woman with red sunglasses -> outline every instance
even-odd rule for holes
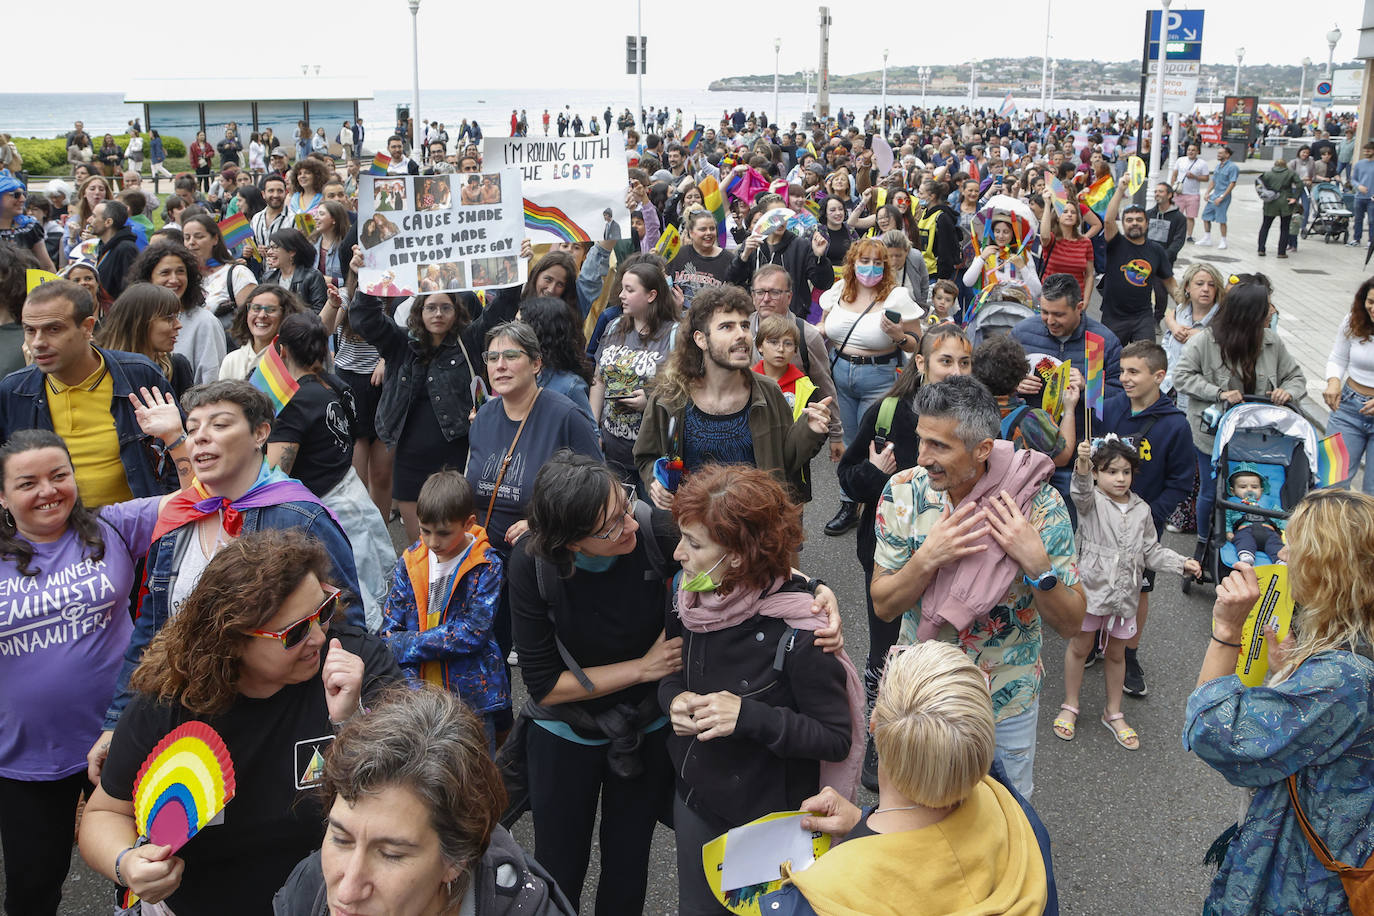
[[[342,592],[329,583],[330,561],[324,548],[301,529],[267,530],[244,534],[216,554],[180,610],[149,645],[130,683],[136,694],[119,721],[96,791],[85,809],[80,836],[81,853],[90,866],[153,905],[162,903],[174,913],[264,912],[296,862],[321,846],[324,814],[310,789],[319,783],[336,728],[368,706],[374,693],[403,676],[385,642],[335,616]],[[134,816],[134,785],[144,761],[166,735],[187,722],[204,722],[222,738],[233,763],[236,793],[224,809],[223,822],[196,835],[181,849],[139,842]]]

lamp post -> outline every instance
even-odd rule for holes
[[[1171,0],[1162,0],[1161,28],[1160,41],[1158,45],[1154,86],[1155,92],[1151,138],[1151,149],[1149,163],[1149,173],[1155,181],[1159,180],[1160,170],[1164,164],[1164,152],[1162,143],[1164,114],[1163,94],[1164,64],[1166,60],[1165,41]]]
[[[886,137],[887,125],[886,82],[886,77],[887,63],[889,55],[889,49],[884,48],[882,54],[883,61],[881,91],[881,106],[882,126],[880,130],[880,135]]]
[[[777,125],[779,121],[779,68],[780,38],[775,38],[774,44],[775,54],[774,97],[774,124]]]
[[[1301,60],[1302,73],[1300,81],[1300,87],[1297,110],[1294,116],[1300,119],[1301,115],[1304,95],[1307,70],[1311,67],[1313,62],[1310,57],[1306,57]]]
[[[971,110],[974,107],[975,101],[975,84],[976,64],[976,60],[971,60],[969,64],[970,68],[969,87],[969,104]]]
[[[1047,9],[1044,53],[1042,59],[1042,78],[1041,111],[1047,111],[1047,98],[1046,83],[1047,71],[1050,66],[1048,54],[1050,39],[1052,0],[1046,0]]]
[[[1337,27],[1333,27],[1333,29],[1327,33],[1326,37],[1329,47],[1329,52],[1327,76],[1328,80],[1333,79],[1334,75],[1334,51],[1337,44],[1342,36],[1341,30]]]
[[[1240,83],[1241,69],[1245,53],[1245,47],[1238,47],[1235,52],[1236,60],[1236,66],[1235,81],[1233,95],[1239,95],[1240,89]]]
[[[642,0],[636,0],[636,46],[635,50],[636,66],[637,98],[637,105],[635,116],[644,132],[648,132],[647,126],[644,122],[644,112],[642,92],[642,81],[645,67],[644,54],[645,49],[642,28]]]
[[[928,82],[931,72],[929,66],[921,66],[918,71],[922,86],[922,108],[926,108],[926,98]]]
[[[1056,58],[1050,62],[1050,78],[1048,98],[1048,107],[1045,109],[1047,116],[1049,111],[1053,109],[1054,95],[1056,86],[1058,62]]]
[[[1217,89],[1218,80],[1215,74],[1209,77],[1209,105],[1214,105],[1215,101],[1215,94]]]
[[[809,67],[803,68],[805,105],[805,110],[809,111],[811,107],[810,96],[810,85],[811,71]]]
[[[421,124],[420,109],[418,47],[418,11],[420,4],[420,0],[408,0],[408,5],[412,16],[413,88],[411,115],[412,119],[411,136],[412,149],[418,144]],[[423,159],[423,150],[420,157]]]

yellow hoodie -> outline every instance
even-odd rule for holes
[[[1046,872],[1032,827],[1010,792],[989,777],[985,777],[960,807],[939,823],[917,830],[863,837],[839,845],[791,878],[819,916],[900,916],[911,913],[916,901],[923,916],[1037,916],[1043,912],[1047,899]]]

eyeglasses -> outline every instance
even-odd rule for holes
[[[281,641],[284,650],[291,650],[300,644],[309,633],[311,624],[317,621],[322,629],[326,628],[334,614],[341,591],[331,585],[323,584],[322,586],[328,593],[325,599],[314,612],[279,632],[260,630],[252,630],[249,635],[256,637],[277,639]]]
[[[771,337],[765,338],[764,343],[777,347],[783,350],[796,350],[796,343],[790,337],[784,338]]]
[[[422,313],[432,315],[443,314],[452,314],[455,310],[453,304],[443,303],[432,303],[423,305]]]
[[[525,351],[518,349],[506,349],[500,350],[485,351],[482,355],[482,359],[489,364],[494,364],[503,358],[508,362],[515,361],[526,355]]]
[[[277,243],[273,242],[269,242],[265,247],[265,249],[270,251],[275,250],[281,250],[282,246]]]
[[[638,502],[634,486],[627,484],[620,484],[625,498],[625,507],[620,515],[618,523],[604,534],[591,534],[592,538],[611,541],[618,540],[624,532],[626,522],[634,513]]]
[[[752,291],[754,297],[765,299],[776,299],[790,296],[790,290],[783,290],[763,288],[754,288]]]
[[[269,316],[278,314],[281,310],[279,306],[253,303],[247,306],[247,311],[251,313],[257,313]]]

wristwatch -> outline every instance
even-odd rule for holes
[[[1033,578],[1028,575],[1023,574],[1023,580],[1025,584],[1034,588],[1040,591],[1049,591],[1054,589],[1058,583],[1058,578],[1053,568],[1051,568],[1038,576]]]

